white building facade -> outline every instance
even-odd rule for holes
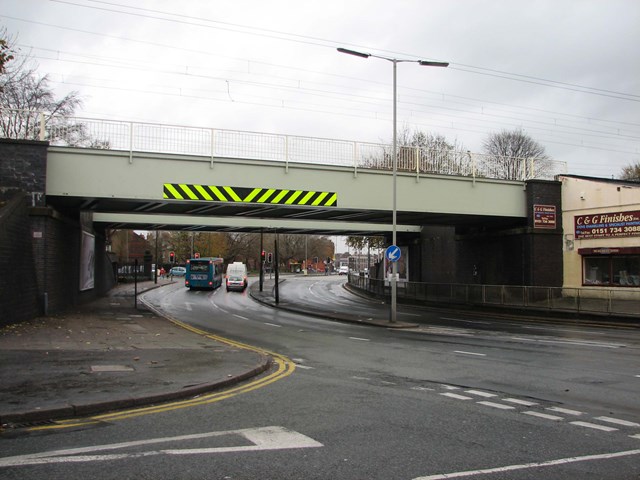
[[[562,184],[563,257],[564,288],[576,287],[589,289],[593,296],[606,295],[612,290],[627,291],[636,294],[640,289],[640,182],[585,177],[570,175],[559,175],[558,179]]]

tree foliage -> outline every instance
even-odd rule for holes
[[[553,162],[551,158],[546,154],[545,147],[526,134],[522,129],[511,131],[504,130],[498,133],[489,134],[483,143],[483,150],[488,156],[483,163],[482,167],[491,177],[515,180],[524,180],[534,176],[539,177],[551,171]]]
[[[627,180],[640,181],[640,162],[624,166],[620,175],[620,179]]]

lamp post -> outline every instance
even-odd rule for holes
[[[389,61],[393,63],[393,138],[392,161],[393,178],[392,197],[392,245],[396,245],[397,217],[397,206],[396,202],[397,194],[397,64],[403,62],[417,63],[422,66],[443,67],[448,67],[449,62],[437,62],[418,60],[400,59],[369,54],[343,48],[337,48],[338,52],[365,58],[373,57]],[[390,322],[395,323],[397,319],[397,263],[395,260],[392,264],[391,293],[391,303]]]

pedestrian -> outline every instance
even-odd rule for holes
[[[163,279],[165,278],[166,272],[164,268],[162,266],[160,270],[160,275]]]

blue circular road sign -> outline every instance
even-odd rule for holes
[[[394,245],[390,245],[385,251],[385,256],[388,261],[392,262],[396,262],[400,259],[401,255],[401,251],[399,246]]]

